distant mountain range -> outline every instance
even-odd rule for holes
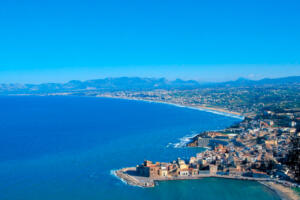
[[[213,83],[212,85],[216,87],[243,87],[256,86],[279,85],[296,84],[300,84],[300,76],[289,76],[291,77],[276,78],[270,79],[272,78],[267,78],[259,80],[252,80],[244,78],[240,78],[234,81],[230,81],[221,83]]]
[[[55,83],[33,84],[0,84],[0,94],[33,94],[62,92],[87,91],[118,91],[127,90],[134,91],[143,90],[166,89],[192,89],[210,87],[242,87],[255,86],[272,85],[295,84],[300,84],[300,76],[293,76],[289,77],[270,79],[263,79],[255,81],[243,78],[238,79],[235,81],[231,81],[219,83],[200,83],[196,81],[192,80],[186,80],[177,79],[173,81],[170,81],[164,78],[146,78],[130,77],[110,78],[82,81],[75,80],[65,83]]]

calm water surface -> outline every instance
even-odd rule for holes
[[[222,199],[264,200],[279,199],[274,193],[267,188],[255,182],[248,181],[214,179],[214,178],[198,180],[160,182],[157,187],[148,189],[129,186],[123,183],[111,174],[111,170],[138,164],[145,159],[156,161],[172,161],[178,157],[187,158],[202,150],[197,148],[175,148],[174,145],[180,143],[180,138],[205,130],[220,129],[239,121],[237,119],[191,109],[183,108],[162,104],[123,100],[81,97],[0,97],[0,200],[105,200],[122,199],[126,200],[145,199],[209,199],[213,200]]]

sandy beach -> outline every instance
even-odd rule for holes
[[[284,186],[280,184],[273,182],[264,182],[260,181],[260,183],[266,186],[275,192],[276,192],[279,197],[283,200],[299,200],[300,198],[298,194],[289,187],[288,186]]]
[[[158,101],[142,99],[138,98],[134,98],[122,97],[98,95],[97,97],[108,98],[122,99],[139,101],[143,101],[153,103],[158,103],[167,104],[175,106],[182,107],[199,110],[207,112],[211,112],[216,114],[228,116],[235,117],[241,119],[245,118],[244,117],[241,113],[226,110],[226,109],[214,107],[197,105],[183,104],[176,103],[163,101]]]
[[[243,116],[242,114],[237,112],[225,110],[225,109],[215,107],[201,106],[194,106],[197,108],[201,108],[203,109],[216,111],[230,114],[241,116]]]

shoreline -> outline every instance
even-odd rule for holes
[[[137,187],[146,188],[152,188],[156,186],[161,181],[184,180],[196,180],[208,178],[229,179],[238,180],[255,181],[258,183],[263,185],[274,192],[282,200],[298,200],[299,196],[290,188],[292,187],[285,186],[275,180],[267,178],[258,178],[238,176],[218,175],[209,175],[211,174],[205,175],[187,176],[179,177],[181,176],[171,177],[163,177],[154,179],[146,177],[138,176],[131,173],[137,169],[134,167],[127,167],[117,170],[113,170],[113,175],[120,179],[124,183],[128,185]]]
[[[188,105],[172,103],[171,102],[159,101],[148,100],[144,99],[134,98],[121,97],[111,96],[106,95],[106,96],[101,95],[97,95],[96,98],[98,98],[119,99],[133,101],[139,101],[143,102],[152,103],[164,104],[173,106],[183,108],[191,109],[200,111],[207,112],[227,117],[235,118],[240,120],[244,120],[246,116],[244,116],[240,113],[229,111],[226,110],[221,108],[209,107],[197,105]],[[181,141],[175,144],[174,143],[174,147],[177,148],[183,147],[193,141],[193,140],[199,133],[191,135],[186,135],[178,139]]]
[[[299,198],[298,194],[289,187],[285,186],[282,185],[274,182],[271,182],[257,181],[261,184],[267,187],[277,194],[280,198],[280,199],[285,200],[299,200],[300,196]]]
[[[125,100],[140,101],[151,103],[156,103],[165,104],[173,106],[179,107],[196,110],[213,113],[219,115],[235,118],[242,120],[246,117],[244,116],[240,113],[235,112],[226,110],[221,108],[204,106],[198,105],[188,105],[175,103],[163,101],[147,100],[146,99],[132,98],[123,97],[107,96],[98,95],[95,97],[100,98],[121,99]]]
[[[197,110],[207,112],[213,113],[219,115],[235,118],[242,120],[246,117],[242,114],[237,112],[227,110],[223,108],[207,106],[199,105],[190,105],[175,103],[163,101],[159,101],[151,100],[136,98],[120,97],[104,95],[90,96],[85,96],[69,95],[65,94],[67,95],[60,94],[52,95],[28,94],[15,94],[7,96],[66,96],[83,97],[102,98],[119,99],[137,101],[141,101],[151,103],[157,103],[170,105],[184,108]]]
[[[285,186],[275,180],[245,177],[232,176],[220,175],[204,175],[192,177],[193,176],[185,177],[169,177],[153,179],[150,179],[146,177],[139,177],[132,175],[127,174],[127,170],[134,170],[136,167],[128,167],[130,168],[125,168],[117,170],[114,170],[114,175],[118,178],[123,182],[129,185],[138,187],[147,188],[155,187],[159,181],[182,180],[191,180],[207,178],[220,178],[227,179],[242,180],[255,181],[258,183],[263,185],[274,192],[280,199],[285,200],[298,200],[300,196],[293,191],[291,187]],[[142,101],[150,103],[157,103],[166,104],[174,106],[197,110],[216,114],[229,117],[236,118],[242,120],[246,117],[239,113],[233,112],[220,108],[201,106],[180,104],[172,103],[161,101],[157,101],[141,99],[133,98],[128,98],[109,96],[96,96],[98,97],[116,99],[120,99],[136,101]],[[188,138],[191,139],[192,137]]]

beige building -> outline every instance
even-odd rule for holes
[[[216,165],[209,165],[209,171],[211,175],[216,175],[216,174],[218,170],[218,166]]]

